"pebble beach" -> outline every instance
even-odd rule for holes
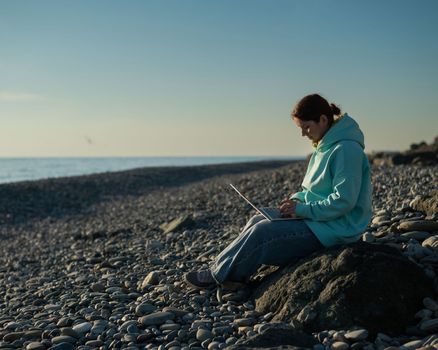
[[[194,290],[182,280],[185,272],[207,267],[210,261],[236,237],[254,212],[227,184],[233,183],[254,202],[263,206],[275,206],[292,192],[298,191],[306,169],[306,161],[263,161],[259,162],[183,167],[145,168],[119,172],[0,185],[0,349],[157,349],[161,350],[202,349],[215,350],[238,345],[272,327],[291,327],[295,325],[270,322],[274,315],[258,313],[244,289],[233,291],[221,288],[210,290]],[[423,268],[427,276],[437,285],[438,261],[438,215],[428,215],[408,209],[416,198],[430,193],[438,187],[438,165],[372,165],[373,197],[373,219],[362,238],[365,242],[391,245]],[[381,349],[438,349],[438,290],[435,298],[426,298],[416,314],[417,324],[396,337],[381,333],[371,339],[366,329],[328,329],[311,335],[315,338],[314,350]],[[184,217],[190,217],[190,225],[182,229],[166,231],[163,225]],[[403,232],[395,233],[390,229],[395,225],[404,227]]]

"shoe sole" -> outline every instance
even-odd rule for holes
[[[201,283],[197,284],[193,281],[190,280],[187,275],[184,275],[184,281],[191,286],[197,289],[211,289],[217,286],[215,283],[203,284]]]

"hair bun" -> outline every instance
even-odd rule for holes
[[[330,107],[332,111],[333,115],[340,115],[341,113],[341,111],[339,107],[332,103],[331,102]]]

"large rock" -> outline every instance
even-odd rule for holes
[[[368,155],[370,162],[375,165],[393,165],[406,164],[429,165],[434,165],[438,163],[438,135],[431,144],[427,144],[427,143],[423,141],[418,144],[411,144],[410,149],[402,152],[376,152]]]
[[[426,277],[422,269],[402,255],[395,249],[388,246],[359,242],[341,247],[334,247],[315,254],[293,265],[287,266],[266,277],[256,289],[253,294],[257,311],[264,313],[275,312],[274,320],[288,322],[294,321],[302,324],[305,331],[312,332],[330,329],[346,329],[358,326],[369,330],[372,335],[382,332],[392,335],[403,333],[405,326],[415,324],[414,314],[422,307],[422,298],[434,295],[432,282]]]

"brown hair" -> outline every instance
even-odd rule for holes
[[[332,103],[330,105],[326,99],[317,94],[312,94],[304,97],[296,104],[292,112],[291,116],[297,118],[301,120],[319,122],[321,115],[326,115],[329,121],[329,126],[331,126],[334,120],[334,115],[340,115],[341,111],[339,107]]]

